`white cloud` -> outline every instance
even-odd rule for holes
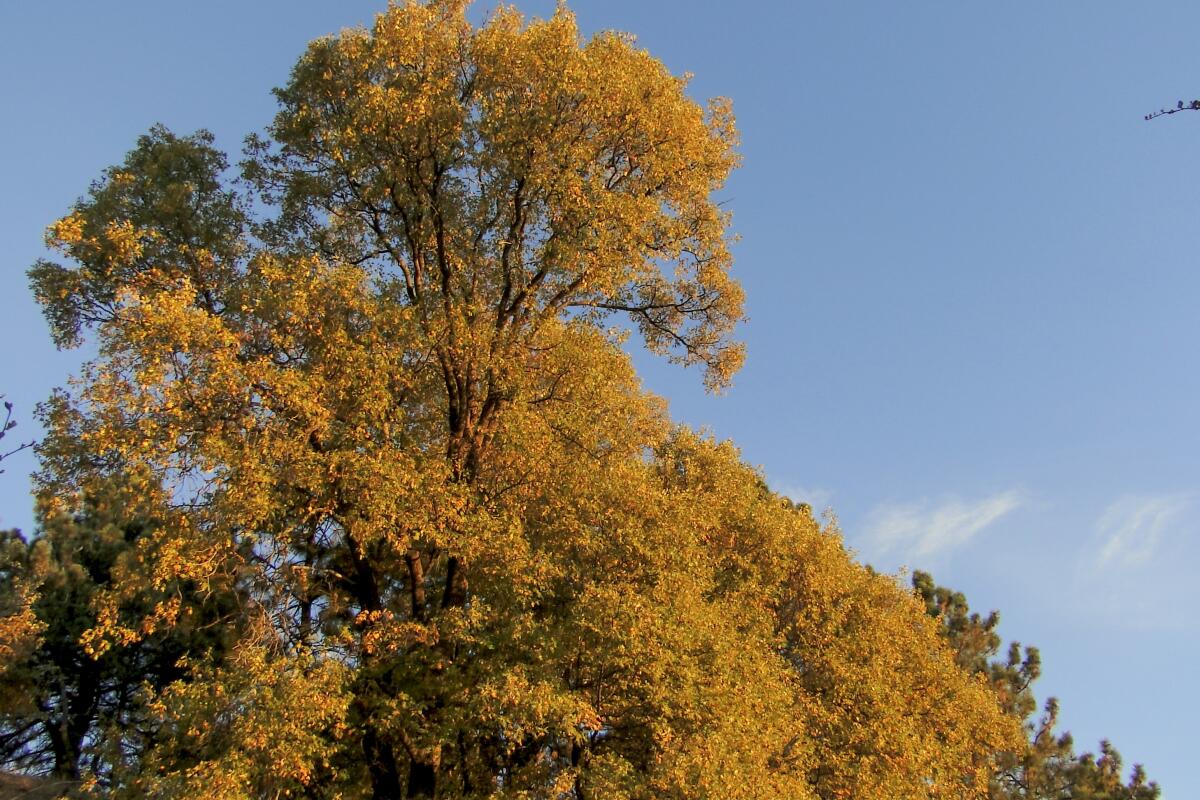
[[[876,555],[898,555],[904,558],[927,558],[941,554],[965,544],[984,529],[1022,505],[1025,501],[1021,493],[1013,489],[972,502],[952,497],[935,504],[924,501],[918,503],[877,507],[868,516],[864,526],[864,542],[870,552]]]
[[[1100,628],[1116,626],[1138,631],[1199,629],[1194,610],[1200,602],[1200,585],[1194,579],[1195,564],[1200,563],[1200,522],[1195,513],[1198,492],[1128,494],[1120,496],[1103,509],[1093,523],[1092,538],[1078,551],[1068,604],[1078,619]]]
[[[828,508],[833,496],[832,490],[819,487],[809,487],[790,485],[785,485],[776,490],[781,494],[787,497],[795,503],[807,503],[818,514]]]
[[[1116,500],[1107,507],[1096,523],[1096,531],[1100,541],[1096,561],[1101,566],[1124,566],[1145,564],[1153,558],[1161,543],[1165,532],[1189,506],[1192,498],[1186,494],[1168,494],[1164,495],[1126,495]]]

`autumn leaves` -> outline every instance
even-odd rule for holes
[[[458,1],[395,4],[369,29],[314,41],[279,94],[280,111],[266,135],[252,140],[239,195],[225,184],[227,161],[205,133],[183,138],[155,128],[52,231],[66,264],[38,263],[30,276],[60,344],[95,334],[101,355],[49,408],[40,487],[44,507],[86,523],[88,503],[132,476],[139,516],[95,601],[81,608],[98,651],[118,659],[148,637],[178,635],[182,671],[120,694],[146,736],[124,739],[98,711],[80,722],[92,731],[71,769],[95,774],[106,792],[174,796],[707,798],[984,797],[994,754],[1020,736],[985,686],[958,668],[918,603],[893,582],[854,565],[834,532],[770,492],[733,449],[674,426],[636,378],[612,321],[620,314],[653,352],[704,368],[708,386],[725,387],[740,363],[741,287],[729,276],[728,217],[713,197],[738,159],[729,103],[696,104],[663,65],[615,33],[583,41],[568,10],[532,23],[503,8],[475,29]]]

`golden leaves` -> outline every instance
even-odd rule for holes
[[[0,679],[4,678],[6,673],[28,657],[31,652],[39,646],[41,635],[45,628],[45,623],[38,619],[32,607],[36,598],[36,588],[27,580],[17,579],[11,587],[11,592],[3,598],[4,606],[0,611]]]
[[[964,780],[1010,732],[986,692],[957,671],[922,611],[894,585],[853,563],[835,534],[781,503],[732,447],[671,426],[662,402],[643,390],[606,316],[624,312],[651,350],[705,369],[709,388],[727,386],[744,353],[729,337],[742,314],[743,291],[731,275],[727,215],[712,198],[737,162],[734,120],[727,100],[698,105],[662,64],[618,34],[582,41],[569,11],[527,24],[510,8],[472,29],[461,2],[400,3],[378,17],[375,27],[313,42],[279,95],[282,108],[247,172],[282,209],[254,241],[212,171],[163,185],[164,166],[182,157],[223,165],[204,142],[158,134],[50,234],[82,268],[44,267],[38,293],[69,335],[85,320],[98,325],[102,353],[75,387],[49,406],[42,495],[62,511],[92,482],[131,475],[158,519],[97,601],[91,653],[189,623],[183,591],[237,597],[238,643],[156,698],[167,744],[148,753],[143,791],[190,796],[272,796],[327,782],[361,795],[388,759],[432,768],[443,784],[547,797],[580,786],[601,797],[933,797],[950,785],[973,797],[979,785]],[[157,191],[153,218],[135,218],[126,201],[134,188]],[[203,209],[209,229],[180,237],[192,203]],[[136,596],[146,602],[140,620],[123,611]]]
[[[717,102],[707,111],[686,96],[682,82],[624,37],[604,34],[582,44],[573,16],[562,7],[548,20],[525,23],[515,9],[501,8],[479,30],[471,30],[457,5],[404,3],[380,16],[371,32],[351,32],[313,44],[280,96],[284,105],[272,129],[280,153],[261,158],[255,173],[289,189],[297,205],[310,203],[330,215],[352,250],[387,254],[378,266],[385,275],[399,275],[428,337],[445,340],[444,355],[460,381],[471,363],[496,370],[535,340],[548,318],[598,318],[626,311],[652,347],[683,362],[705,365],[710,387],[725,386],[740,362],[740,349],[727,341],[741,314],[741,291],[728,275],[727,218],[710,199],[736,162],[732,116],[727,102]]]
[[[346,671],[334,662],[317,662],[302,652],[282,661],[253,645],[239,645],[226,667],[214,671],[196,667],[191,680],[173,685],[153,702],[161,723],[170,734],[161,749],[152,752],[135,785],[142,795],[205,798],[290,796],[308,785],[338,782],[337,769],[332,762],[339,739],[346,734],[349,699],[345,693]],[[175,770],[172,759],[183,752],[187,769]]]
[[[75,212],[60,219],[51,225],[47,232],[46,241],[48,246],[61,250],[65,250],[71,246],[81,243],[84,238],[84,218],[80,213]]]
[[[999,709],[989,689],[960,670],[929,619],[921,617],[918,601],[889,577],[873,574],[850,561],[838,538],[823,535],[803,543],[797,570],[783,599],[785,634],[790,658],[804,665],[801,684],[809,699],[821,768],[819,787],[831,796],[856,796],[861,791],[877,797],[987,797],[987,777],[995,754],[1019,740],[1020,730]]]

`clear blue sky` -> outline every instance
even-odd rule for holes
[[[1200,797],[1192,735],[1200,710],[1194,670],[1200,653],[1200,355],[1200,272],[1192,236],[1200,219],[1200,112],[1142,122],[1144,112],[1200,94],[1200,5],[1193,2],[759,2],[742,6],[693,0],[576,0],[583,30],[624,29],[677,72],[695,72],[694,94],[732,96],[743,135],[744,164],[725,193],[735,214],[737,274],[747,288],[749,360],[730,394],[705,397],[697,375],[639,359],[650,387],[669,397],[675,417],[735,440],[777,488],[835,510],[849,543],[875,566],[928,568],[983,609],[1000,608],[1006,636],[1041,646],[1046,666],[1040,692],[1061,697],[1064,721],[1085,748],[1106,736],[1163,784],[1168,800]],[[80,356],[56,353],[25,287],[24,271],[41,253],[41,232],[155,121],[182,133],[207,126],[230,151],[274,114],[271,95],[309,38],[370,20],[382,2],[6,2],[1,7],[0,233],[4,246],[0,315],[0,390],[16,403],[25,435],[35,434],[31,407],[64,381]],[[30,528],[29,453],[14,457],[0,480],[0,524]],[[552,0],[525,0],[520,6],[531,14],[550,14]]]

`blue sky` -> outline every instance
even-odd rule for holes
[[[698,375],[637,357],[650,388],[668,397],[677,418],[735,440],[776,488],[835,511],[850,545],[878,568],[928,568],[983,609],[1000,608],[1005,636],[1040,646],[1046,667],[1040,693],[1060,696],[1064,721],[1085,748],[1105,736],[1164,785],[1167,800],[1200,796],[1189,734],[1200,711],[1193,666],[1200,655],[1200,421],[1200,272],[1191,238],[1200,215],[1200,112],[1143,122],[1146,111],[1200,95],[1199,5],[1191,2],[950,3],[758,2],[579,0],[573,3],[583,30],[624,29],[677,72],[692,71],[695,96],[731,96],[740,122],[745,163],[723,194],[735,214],[737,272],[748,294],[748,361],[733,390],[721,397],[704,396]],[[206,126],[230,152],[274,114],[271,95],[309,38],[370,20],[380,2],[126,2],[7,3],[0,6],[0,92],[8,121],[0,130],[0,236],[5,245],[0,310],[0,389],[16,404],[25,437],[36,434],[31,408],[78,365],[78,353],[56,353],[25,287],[24,270],[41,254],[42,231],[155,121],[182,133]],[[29,453],[12,458],[0,480],[0,525],[30,525]],[[552,12],[553,0],[528,0],[519,7],[536,16]]]

